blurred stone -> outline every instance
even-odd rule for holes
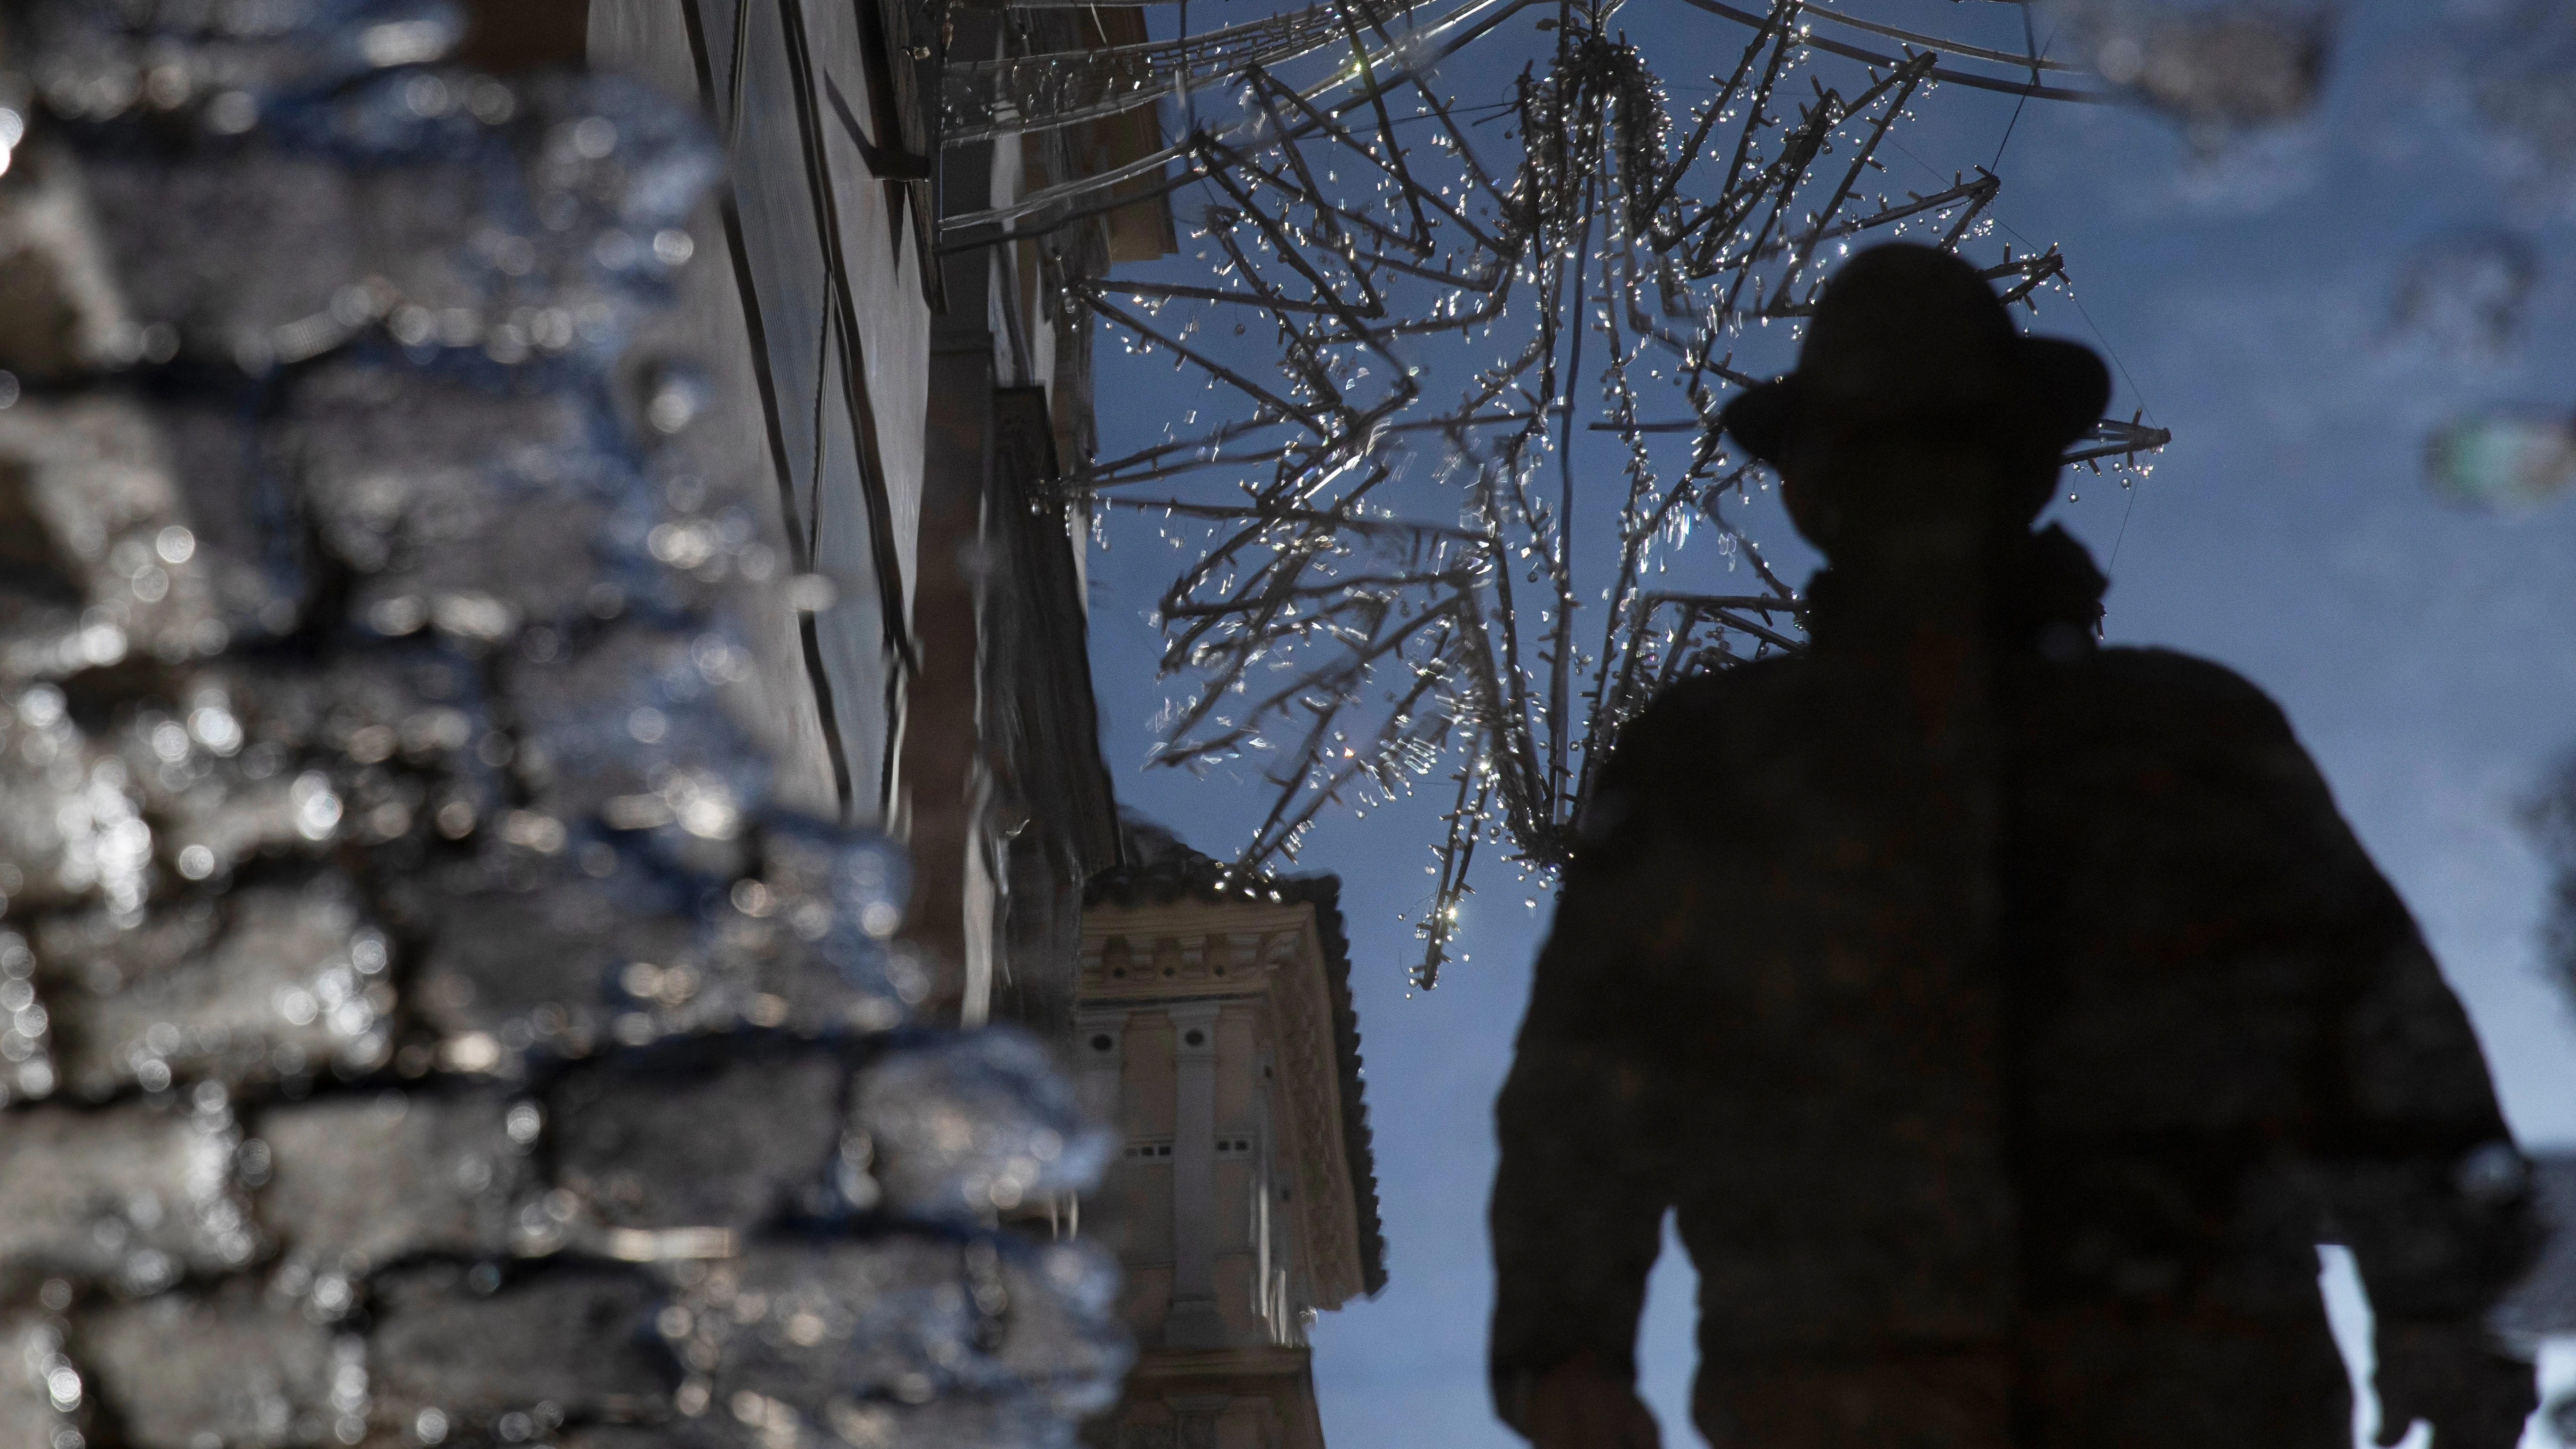
[[[83,158],[82,175],[115,280],[139,324],[170,329],[181,351],[229,368],[237,338],[265,337],[271,329],[328,310],[335,289],[368,274],[359,250],[357,181],[328,157],[283,155],[268,147],[234,147],[219,155],[139,147]],[[296,257],[296,266],[275,265],[280,254]]]
[[[179,973],[208,950],[220,925],[214,904],[201,902],[147,915],[140,924],[122,930],[102,914],[48,916],[36,922],[34,948],[59,1071],[76,1094],[101,1101],[132,1080],[138,1062],[125,1056],[124,1048],[142,1044],[122,1037],[145,1033],[158,1014],[145,1008],[141,1024],[117,1020],[125,1011],[111,1002],[132,976],[158,980]],[[165,1088],[170,1081],[165,1064],[160,1081]]]
[[[183,352],[211,363],[260,373],[277,363],[305,362],[368,334],[399,307],[428,317],[424,338],[434,338],[439,313],[471,315],[478,335],[494,272],[468,248],[496,176],[467,158],[355,171],[329,152],[262,144],[214,152],[137,150],[83,159],[90,200],[112,245],[113,271],[139,322],[173,329]],[[304,264],[276,267],[272,248],[291,248]]]
[[[53,381],[115,360],[121,343],[136,331],[122,296],[105,266],[105,249],[74,168],[61,153],[29,145],[18,150],[0,189],[0,367],[32,381]]]
[[[435,341],[405,339],[400,311],[390,320],[394,334],[419,353],[431,347],[473,348],[506,365],[527,356],[563,355],[603,367],[623,348],[640,306],[666,301],[670,276],[692,253],[663,235],[687,224],[693,206],[721,169],[721,155],[699,120],[631,77],[608,72],[528,74],[508,78],[504,105],[487,77],[438,71],[385,77],[354,85],[327,108],[294,118],[288,129],[299,145],[366,154],[388,176],[403,162],[441,162],[471,156],[484,168],[487,182],[523,188],[520,211],[483,204],[458,213],[425,207],[424,226],[452,225],[460,217],[490,218],[466,238],[451,263],[484,289],[484,314],[471,320],[439,316]],[[375,203],[396,218],[420,203],[390,189]],[[404,275],[389,273],[398,290],[410,290]]]
[[[405,642],[345,653],[327,670],[227,660],[203,670],[190,692],[189,730],[204,722],[223,732],[238,758],[197,750],[167,773],[179,788],[154,804],[164,823],[161,855],[172,863],[192,843],[207,849],[194,880],[255,852],[302,848],[327,837],[373,844],[406,836],[462,839],[499,818],[508,794],[504,767],[514,748],[489,718],[475,662],[434,642]],[[320,837],[306,806],[328,810],[297,795],[320,788],[338,802],[339,816]],[[155,721],[138,720],[128,737],[177,750],[187,742]]]
[[[774,1016],[776,1024],[823,1036],[891,1030],[904,1020],[904,1009],[886,970],[886,949],[857,931],[837,926],[809,940],[780,908],[764,879],[745,877],[708,911],[705,979],[696,996],[698,1012],[673,1011],[665,1002],[637,1003],[652,1011],[657,1031],[686,1030],[704,1022]]]
[[[782,814],[765,821],[763,835],[765,877],[773,908],[803,933],[819,939],[828,929],[847,927],[872,940],[888,939],[897,931],[911,887],[909,867],[899,846],[881,836],[842,829],[827,822]],[[820,930],[799,923],[808,916],[830,924]]]
[[[687,1314],[666,1319],[663,1326],[684,1360],[711,1372],[719,1404],[745,1391],[782,1400],[811,1415],[829,1398],[842,1395],[900,1397],[917,1404],[955,1386],[959,1371],[980,1364],[979,1337],[997,1336],[999,1303],[988,1294],[993,1313],[979,1310],[961,1241],[906,1233],[860,1240],[828,1239],[756,1246],[738,1260],[715,1264],[678,1299]]]
[[[907,898],[901,854],[889,841],[771,812],[769,771],[734,713],[755,695],[752,662],[721,591],[780,568],[769,503],[708,499],[674,455],[639,457],[616,414],[622,400],[658,437],[704,439],[705,371],[665,356],[632,399],[606,371],[638,315],[698,249],[683,228],[720,159],[699,118],[598,73],[507,78],[421,66],[456,38],[446,0],[24,0],[12,25],[45,116],[0,185],[0,1443],[89,1447],[586,1444],[590,1449],[769,1449],[783,1443],[1056,1443],[1125,1362],[1096,1254],[978,1237],[861,1238],[883,1207],[931,1205],[961,1231],[1013,1195],[1089,1177],[1044,1088],[1008,1059],[933,1042],[922,1077],[961,1156],[881,1092],[853,1094],[851,1034],[882,1032],[921,994],[921,973],[886,950]],[[843,1132],[853,1101],[873,1105],[901,1201],[879,1202],[876,1139]],[[30,1105],[60,1080],[89,1105]]]
[[[999,1266],[1010,1322],[991,1355],[1002,1374],[1026,1388],[1068,1432],[1080,1420],[1107,1409],[1116,1401],[1124,1374],[1134,1359],[1134,1348],[1115,1308],[1122,1275],[1115,1257],[1099,1243],[1076,1239],[1036,1244],[1007,1239]]]
[[[1096,1184],[1115,1147],[1110,1135],[1085,1117],[1068,1082],[1056,1072],[1044,1044],[1022,1031],[999,1026],[932,1039],[873,1064],[858,1076],[852,1093],[851,1130],[864,1136],[873,1160],[864,1164],[890,1213],[933,1220],[974,1221],[1045,1195],[1084,1191]]]
[[[726,1441],[706,1436],[700,1424],[684,1421],[676,1424],[652,1426],[593,1424],[571,1427],[556,1435],[554,1441],[562,1449],[708,1449]]]
[[[33,39],[46,59],[37,76],[49,109],[68,117],[104,120],[140,109],[183,114],[217,135],[248,129],[264,107],[388,65],[415,63],[445,54],[463,36],[463,16],[446,0],[334,0],[292,5],[97,4],[76,0],[47,0],[26,7]]]
[[[586,1426],[560,1437],[561,1449],[768,1449],[784,1443],[821,1449],[1044,1449],[1070,1449],[1077,1442],[1076,1427],[1056,1417],[1041,1398],[1023,1395],[939,1399],[917,1405],[886,1398],[834,1397],[810,1412],[777,1398],[743,1390],[711,1404],[699,1417],[656,1427]]]
[[[502,1414],[550,1404],[565,1418],[662,1418],[674,1373],[652,1330],[661,1294],[637,1272],[560,1265],[539,1269],[488,1294],[478,1293],[451,1269],[426,1269],[392,1275],[376,1293],[376,1322],[367,1344],[377,1420],[388,1425],[412,1426],[424,1409],[438,1409],[454,1432],[484,1430]]]
[[[319,752],[340,756],[357,765],[389,763],[431,773],[485,795],[494,790],[493,767],[482,758],[496,744],[477,662],[432,640],[352,650],[334,659],[327,672],[263,662],[225,661],[202,672],[215,706],[239,710],[239,727],[248,742],[275,746],[289,756]]]
[[[347,606],[359,628],[389,637],[427,629],[477,647],[503,643],[531,621],[566,631],[588,621],[587,602],[607,578],[597,558],[611,507],[630,480],[578,393],[519,394],[456,379],[431,381],[349,362],[295,380],[279,447],[293,458],[298,493],[327,551],[363,576]]]
[[[235,398],[159,394],[148,404],[186,495],[188,538],[168,541],[192,553],[192,565],[206,576],[212,611],[222,631],[199,642],[201,656],[237,639],[255,639],[285,632],[300,621],[310,581],[307,528],[297,514],[279,464],[263,440],[260,421]]]
[[[773,1039],[734,1043],[688,1042],[619,1055],[573,1071],[546,1093],[555,1179],[582,1198],[599,1223],[612,1230],[700,1226],[746,1231],[801,1208],[824,1187],[838,1141],[846,1067],[840,1053],[816,1045]],[[615,1256],[648,1257],[646,1244],[622,1252],[611,1238]]]
[[[504,692],[520,716],[528,743],[523,769],[545,811],[565,819],[599,819],[612,829],[652,832],[673,840],[731,841],[744,833],[747,814],[763,792],[768,772],[712,694],[748,659],[719,634],[675,632],[632,626],[613,630],[565,662],[512,659],[503,672]]]
[[[51,1015],[37,997],[32,981],[37,962],[22,933],[0,925],[0,1012],[6,1015],[0,1018],[0,1105],[17,1098],[40,1099],[50,1095],[59,1083],[59,1074],[50,1050]]]
[[[652,431],[669,437],[685,431],[719,401],[714,376],[701,364],[690,358],[668,357],[654,360],[639,377],[643,420]]]
[[[841,1442],[878,1449],[942,1449],[946,1446],[971,1444],[983,1449],[1069,1449],[1078,1442],[1078,1427],[1041,1396],[1008,1396],[947,1398],[917,1405],[883,1401],[830,1400],[824,1406],[823,1421]]]
[[[0,512],[6,512],[5,532],[0,534],[0,550],[5,550],[6,574],[0,574],[0,663],[11,681],[64,672],[64,652],[80,650],[87,579],[80,570],[66,566],[44,530],[23,505],[24,491],[12,488],[5,473],[0,473]]]
[[[83,1382],[78,1368],[63,1351],[63,1335],[55,1322],[40,1316],[13,1314],[0,1318],[0,1442],[50,1449],[57,1433],[67,1430],[77,1432],[88,1415],[89,1386]],[[56,1390],[68,1390],[66,1404],[56,1398]]]
[[[101,1394],[114,1404],[129,1449],[199,1449],[211,1437],[222,1444],[277,1445],[322,1443],[333,1416],[334,1348],[331,1331],[311,1320],[291,1303],[265,1296],[255,1284],[238,1278],[208,1293],[176,1292],[104,1308],[83,1318],[73,1349],[95,1376]]]
[[[623,974],[615,1034],[629,1044],[747,1024],[828,1037],[883,1032],[903,1023],[906,993],[917,999],[923,978],[918,969],[894,959],[880,937],[893,931],[908,879],[899,851],[879,836],[773,811],[760,817],[740,845],[761,862],[760,875],[741,875],[701,896],[701,951],[682,974],[639,972]],[[687,847],[719,843],[693,837],[674,820],[608,834],[621,843],[619,859],[635,854],[698,868],[719,881],[735,873],[730,862],[689,862]],[[603,813],[634,827],[639,814],[669,803],[657,795],[613,800]]]
[[[122,663],[130,654],[184,658],[216,640],[202,627],[214,622],[205,580],[186,554],[164,544],[171,528],[186,531],[167,452],[149,410],[131,399],[96,392],[63,399],[19,398],[0,412],[0,583],[0,677],[16,681],[63,676]]]
[[[370,1070],[385,1058],[393,990],[383,977],[388,959],[385,938],[360,918],[344,881],[324,874],[300,889],[263,887],[236,892],[218,907],[201,903],[156,914],[129,930],[100,915],[50,918],[38,928],[35,945],[55,1018],[56,1051],[70,1086],[96,1098],[132,1081],[156,1090],[178,1080],[252,1081],[297,1075],[336,1065]]]
[[[970,1422],[988,1414],[1034,1431],[1043,1417],[1065,1426],[1112,1403],[1133,1350],[1113,1311],[1115,1264],[1090,1244],[1029,1245],[1012,1239],[887,1236],[759,1246],[738,1261],[714,1265],[684,1297],[686,1331],[672,1336],[686,1361],[710,1365],[712,1403],[727,1411],[748,1396],[785,1405],[809,1424],[828,1425],[872,1403],[890,1412],[887,1427],[940,1420],[922,1406],[959,1398]]]
[[[190,1272],[224,1272],[247,1264],[255,1247],[231,1176],[235,1141],[226,1128],[172,1111],[134,1104],[84,1111],[49,1105],[16,1108],[0,1114],[0,1291],[15,1292],[48,1273],[110,1283],[129,1291],[154,1291]]]
[[[178,878],[199,880],[227,875],[240,862],[258,855],[310,847],[305,825],[315,819],[315,794],[310,771],[273,768],[273,762],[255,758],[251,768],[231,762],[210,762],[194,772],[184,785],[156,802],[163,828],[157,833],[157,857],[165,871]],[[254,775],[253,769],[263,764],[272,766]]]
[[[18,914],[106,897],[114,910],[139,910],[147,892],[153,837],[131,792],[126,764],[102,751],[72,721],[66,692],[52,683],[38,683],[0,700],[0,891]]]
[[[630,79],[604,74],[515,77],[507,81],[462,71],[411,71],[363,80],[327,100],[281,107],[247,144],[128,146],[83,157],[89,202],[134,316],[144,329],[167,328],[181,353],[254,374],[383,337],[420,361],[476,359],[506,368],[572,357],[594,367],[615,356],[641,303],[658,300],[689,251],[661,240],[679,226],[720,163],[701,126]],[[300,265],[276,266],[280,248]]]
[[[910,871],[899,848],[885,838],[778,811],[764,819],[760,833],[763,874],[756,896],[736,896],[735,907],[758,906],[763,919],[778,921],[798,938],[815,943],[819,957],[851,988],[868,993],[890,993],[906,1004],[919,1000],[928,983],[917,967],[894,956],[887,944],[900,927],[911,888]]]
[[[627,967],[696,968],[696,923],[664,902],[653,909],[581,874],[563,859],[565,837],[559,823],[532,816],[522,832],[535,837],[542,823],[553,825],[552,845],[521,888],[479,880],[476,868],[394,883],[389,898],[406,927],[429,939],[407,1003],[415,1015],[449,1044],[451,1062],[465,1070],[514,1072],[521,1055],[537,1045],[565,1055],[584,1055],[607,1039],[612,993]]]
[[[255,1128],[268,1153],[269,1179],[256,1198],[258,1218],[288,1256],[321,1271],[357,1273],[416,1254],[495,1255],[510,1249],[511,1211],[534,1178],[528,1159],[529,1143],[513,1139],[507,1122],[512,1099],[497,1090],[467,1088],[355,1094],[275,1106],[260,1114]]]

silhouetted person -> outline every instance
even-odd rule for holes
[[[1676,685],[1625,732],[1585,816],[1499,1112],[1503,1157],[1490,1214],[1499,1277],[1490,1370],[1503,1419],[1544,1448],[1653,1445],[1657,1428],[1632,1391],[1636,1320],[1668,1207],[1701,1279],[1696,1424],[1720,1448],[2339,1449],[2350,1441],[2349,1384],[2322,1314],[2315,1244],[2351,1245],[2378,1315],[2378,1383],[2392,1443],[2416,1417],[2435,1423],[2439,1449],[2509,1449],[2533,1403],[2531,1370],[2492,1351],[2480,1319],[2528,1251],[2524,1181],[2475,1039],[2400,901],[2364,855],[2277,708],[2225,668],[2162,650],[2095,647],[2104,579],[2063,531],[2030,532],[2067,446],[2101,414],[2109,380],[2089,349],[2015,335],[2005,309],[1966,263],[1923,247],[1887,246],[1852,259],[1828,286],[1794,375],[1751,391],[1726,411],[1728,432],[1780,472],[1792,521],[1829,559],[1809,588],[1811,650]]]

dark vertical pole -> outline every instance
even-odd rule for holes
[[[917,661],[906,704],[901,760],[902,818],[910,822],[916,886],[906,934],[930,959],[936,984],[924,1010],[930,1020],[955,1020],[967,1004],[966,953],[967,853],[973,843],[974,766],[981,746],[978,704],[983,511],[993,464],[995,375],[989,318],[991,253],[981,249],[941,258],[946,309],[933,320],[912,621]],[[937,160],[943,205],[971,210],[987,205],[992,159],[990,142],[944,148]],[[986,12],[958,8],[951,53],[978,57],[992,52],[996,20]]]

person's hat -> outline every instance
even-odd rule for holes
[[[1956,428],[1963,420],[2055,454],[2093,428],[2110,399],[2110,377],[2098,355],[2080,343],[2017,334],[2006,307],[1972,265],[1952,254],[1912,243],[1877,246],[1852,258],[1826,283],[1801,349],[1797,371],[1747,389],[1721,412],[1722,428],[1756,459],[1776,465],[1802,425],[1830,419],[1847,428]]]

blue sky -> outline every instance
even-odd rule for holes
[[[2519,518],[2461,512],[2432,498],[2422,480],[2426,429],[2459,409],[2497,402],[2576,404],[2576,229],[2516,191],[2492,144],[2424,79],[2439,40],[2437,7],[2379,1],[2351,7],[2325,107],[2316,119],[2203,158],[2165,120],[2134,110],[2032,103],[2020,117],[2001,163],[2003,239],[2065,248],[2079,306],[2046,300],[2033,329],[2088,341],[2115,357],[2120,414],[2139,407],[2177,436],[2150,478],[2132,491],[2084,474],[2055,514],[2111,565],[2110,639],[2182,648],[2241,670],[2284,706],[2362,839],[2412,907],[2485,1041],[2514,1127],[2527,1145],[2576,1147],[2576,1008],[2541,981],[2536,948],[2545,877],[2514,815],[2552,761],[2576,746],[2576,494]],[[1548,902],[1493,867],[1465,911],[1464,952],[1437,992],[1408,995],[1404,966],[1419,954],[1398,915],[1422,904],[1435,805],[1427,797],[1323,824],[1302,862],[1343,876],[1393,1277],[1383,1296],[1324,1319],[1314,1335],[1325,1422],[1334,1449],[1514,1445],[1485,1409],[1481,1354],[1488,1300],[1482,1208],[1493,1159],[1490,1102],[1504,1072]],[[1091,559],[1094,664],[1110,763],[1121,798],[1221,856],[1257,821],[1258,793],[1237,780],[1141,768],[1162,694],[1151,677],[1157,637],[1145,618],[1175,556],[1130,520]],[[2429,238],[2502,225],[2536,247],[2541,268],[2513,349],[2495,361],[2462,361],[2390,338],[2389,305],[2407,256]],[[1888,181],[1927,190],[1995,154],[2012,102],[1948,86],[1918,104]],[[1743,33],[1668,0],[1635,0],[1619,18],[1669,81],[1730,59]],[[1694,1442],[1676,1414],[1688,1368],[1688,1270],[1667,1259],[1649,1312],[1648,1385],[1674,1443]],[[1159,432],[1164,417],[1116,401],[1157,396],[1148,374],[1102,350],[1103,448]],[[1884,0],[1868,12],[1925,28],[1975,22],[1988,44],[2019,44],[2011,8]],[[1751,531],[1788,559],[1803,557],[1766,495]]]

